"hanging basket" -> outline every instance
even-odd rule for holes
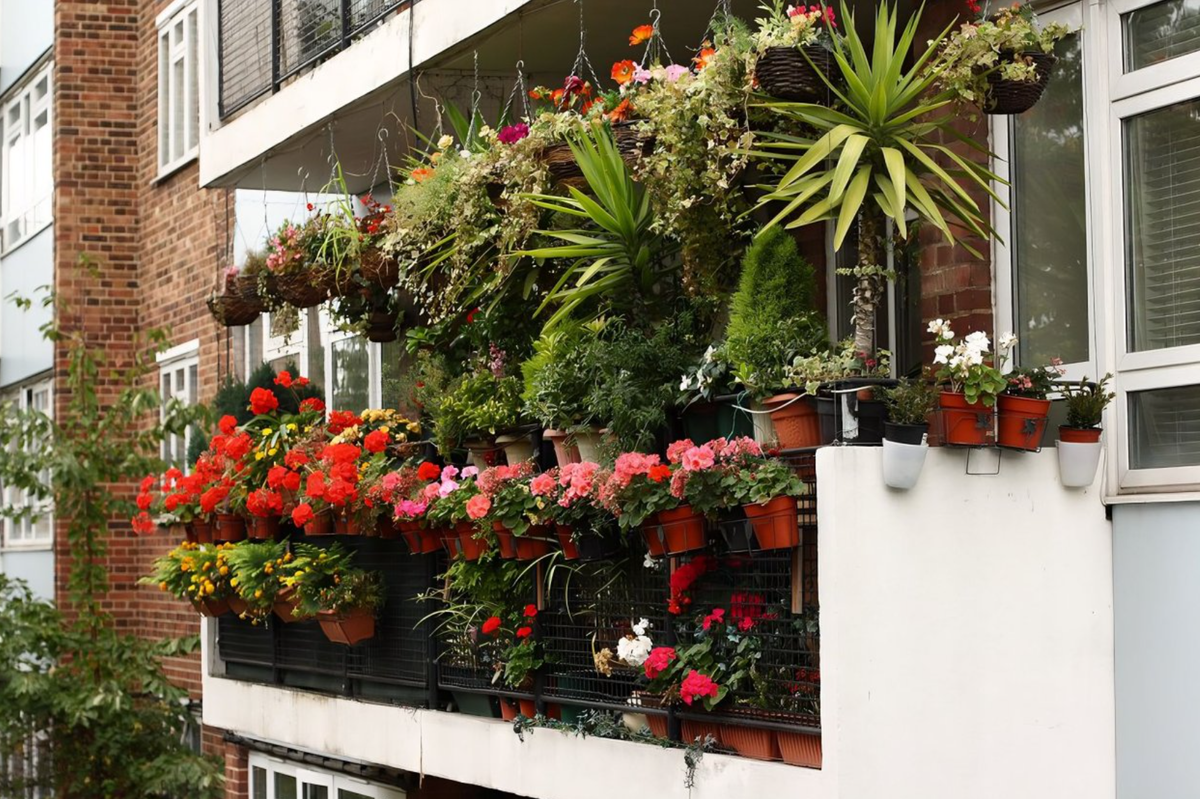
[[[226,327],[244,326],[254,322],[265,307],[255,294],[251,299],[235,292],[211,296],[207,301],[208,309],[217,322]]]
[[[370,341],[380,343],[389,343],[397,340],[398,334],[396,327],[397,318],[387,311],[372,311],[368,317],[366,329],[364,335]]]
[[[399,284],[400,277],[399,263],[389,254],[378,248],[372,248],[363,253],[359,259],[359,272],[363,279],[373,286],[389,290]]]
[[[329,296],[328,286],[323,283],[320,278],[307,268],[297,270],[276,275],[276,289],[281,299],[297,308],[306,308],[315,307],[325,302]]]
[[[259,273],[248,273],[243,270],[238,275],[236,279],[237,292],[244,298],[254,298],[266,307],[266,300],[275,295],[275,277],[271,272]]]
[[[553,181],[558,184],[574,186],[578,188],[586,185],[586,180],[568,144],[564,142],[551,145],[543,151],[542,158]],[[652,150],[655,140],[653,136],[639,129],[635,121],[625,121],[612,124],[613,137],[618,151],[626,163],[631,166]]]
[[[1030,109],[1038,102],[1050,80],[1057,57],[1052,54],[1041,52],[1025,52],[1018,55],[1010,51],[1005,51],[1000,54],[1000,63],[1015,61],[1019,58],[1033,62],[1038,79],[1031,81],[1025,81],[1005,79],[1000,76],[998,69],[994,69],[986,76],[989,88],[983,110],[988,114],[997,115],[1009,115],[1022,113]]]
[[[794,102],[817,102],[825,100],[831,93],[828,86],[821,76],[831,77],[834,73],[835,62],[831,52],[817,44],[803,48],[793,47],[769,47],[755,64],[755,78],[760,89],[773,97]]]

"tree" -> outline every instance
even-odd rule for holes
[[[898,37],[898,10],[893,4],[880,3],[876,14],[873,51],[869,53],[843,3],[842,15],[848,22],[845,38],[834,37],[835,77],[822,76],[838,103],[833,107],[809,103],[765,102],[786,126],[817,131],[816,139],[779,132],[759,132],[764,141],[754,156],[791,163],[776,185],[760,201],[760,206],[784,204],[767,227],[785,222],[788,229],[824,220],[835,220],[834,246],[839,249],[857,220],[860,235],[854,299],[855,350],[869,353],[874,351],[875,316],[886,278],[886,220],[891,219],[900,238],[909,238],[908,210],[938,229],[952,243],[957,240],[951,225],[956,224],[984,240],[995,233],[968,189],[980,189],[999,201],[989,183],[999,179],[985,167],[953,151],[941,142],[957,140],[990,157],[986,148],[954,129],[953,96],[932,91],[944,64],[937,55],[945,30],[904,70],[922,15],[913,14]],[[942,168],[936,159],[946,158],[954,167]]]
[[[33,787],[66,799],[96,799],[186,796],[207,799],[223,796],[223,778],[217,761],[194,753],[182,740],[190,718],[184,703],[186,692],[169,682],[162,670],[161,659],[197,651],[198,637],[154,642],[118,632],[103,605],[107,584],[106,556],[110,522],[132,516],[131,492],[121,489],[144,475],[160,471],[159,446],[165,433],[180,433],[205,412],[172,401],[163,406],[154,390],[144,388],[154,367],[153,348],[134,357],[131,368],[115,372],[105,367],[100,349],[80,334],[66,334],[52,324],[42,332],[67,352],[69,365],[58,395],[67,397],[65,410],[54,420],[39,411],[0,407],[0,481],[35,498],[53,500],[56,516],[64,525],[70,552],[68,587],[70,605],[64,610],[32,597],[27,588],[0,576],[0,756],[36,739],[48,754],[31,771],[0,771],[0,795],[22,795]],[[32,514],[29,509],[4,508],[4,514],[14,518]],[[154,332],[150,343],[160,349],[166,337]]]

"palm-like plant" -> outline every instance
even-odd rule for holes
[[[540,234],[565,243],[559,245],[528,250],[518,253],[540,259],[562,259],[570,261],[540,307],[538,313],[553,305],[559,306],[545,324],[546,329],[573,315],[592,300],[607,300],[595,309],[600,313],[615,300],[646,299],[660,288],[660,280],[666,272],[665,260],[674,247],[665,236],[654,230],[655,215],[645,187],[634,180],[607,126],[586,125],[568,141],[592,195],[568,186],[569,196],[538,194],[524,195],[537,206],[591,224],[572,229],[539,230]]]
[[[783,223],[792,228],[824,220],[835,220],[834,248],[840,248],[856,219],[859,223],[859,253],[854,300],[856,350],[873,351],[875,309],[884,292],[886,219],[891,219],[901,239],[909,234],[908,212],[936,227],[951,242],[957,241],[952,224],[984,239],[996,234],[968,189],[984,190],[999,202],[989,183],[999,179],[985,167],[959,155],[941,142],[956,139],[990,157],[986,148],[955,130],[951,95],[934,92],[935,81],[946,66],[937,53],[948,27],[904,70],[905,62],[916,36],[922,11],[912,16],[898,37],[897,9],[890,3],[880,3],[875,19],[874,44],[870,54],[857,30],[853,16],[842,6],[843,19],[848,20],[845,36],[833,38],[838,77],[825,82],[839,102],[833,107],[804,103],[770,102],[762,104],[793,125],[818,131],[815,139],[769,131],[758,134],[765,140],[754,156],[792,162],[781,178],[760,200],[760,205],[785,204],[767,226]],[[939,156],[949,160],[950,167],[938,165]],[[962,245],[978,256],[968,243]]]

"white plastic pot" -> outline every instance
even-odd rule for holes
[[[508,464],[513,465],[530,460],[534,457],[534,450],[532,442],[528,436],[501,435],[497,437],[496,442],[503,450]]]
[[[1075,443],[1060,441],[1056,443],[1062,486],[1070,488],[1085,488],[1091,486],[1094,481],[1101,453],[1101,442]]]
[[[905,444],[885,439],[883,441],[883,475],[885,484],[892,488],[908,490],[915,486],[918,481],[928,450],[928,444]]]
[[[574,433],[574,440],[580,454],[582,461],[596,463],[600,462],[600,449],[604,436],[601,431],[592,430]]]
[[[755,441],[763,447],[774,447],[777,443],[777,438],[775,428],[769,413],[765,412],[761,404],[755,401],[749,404],[750,411],[756,411],[750,414],[753,422],[753,436]]]

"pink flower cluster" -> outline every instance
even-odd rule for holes
[[[428,502],[425,500],[416,501],[405,499],[398,503],[394,508],[395,514],[395,518],[401,521],[415,521],[423,516],[428,506]]]
[[[570,507],[576,500],[591,498],[596,485],[596,476],[600,469],[598,464],[590,462],[582,462],[564,465],[561,469],[558,482],[565,490],[558,503],[564,507]]]
[[[684,679],[680,687],[680,697],[688,706],[692,705],[694,700],[701,699],[708,697],[713,698],[718,696],[719,686],[711,678],[692,669]]]
[[[300,230],[294,225],[288,225],[283,234],[272,237],[270,244],[272,251],[266,257],[266,267],[274,272],[284,271],[289,264],[299,262],[302,258],[302,253],[296,248],[299,240]]]
[[[533,474],[534,468],[532,462],[527,461],[511,465],[504,465],[489,467],[480,473],[476,470],[478,477],[477,484],[482,494],[491,498],[508,483],[527,479]],[[475,467],[467,467],[472,470]]]
[[[617,489],[626,487],[638,476],[648,475],[653,467],[661,465],[658,455],[648,455],[636,452],[628,452],[619,456],[616,460],[611,481]]]

